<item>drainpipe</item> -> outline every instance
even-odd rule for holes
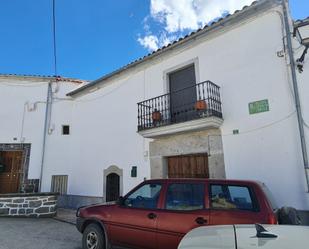
[[[309,185],[308,170],[309,172],[308,159],[307,149],[304,130],[304,125],[301,108],[297,78],[296,71],[296,67],[292,43],[290,27],[288,15],[287,0],[283,0],[282,3],[283,10],[284,16],[284,20],[287,42],[287,48],[290,61],[290,67],[292,78],[295,102],[297,114],[298,124],[300,136],[302,153],[306,180],[307,184],[307,192],[309,192]]]
[[[47,131],[49,127],[49,117],[50,109],[52,102],[52,82],[50,82],[48,83],[47,92],[46,106],[45,113],[44,129],[43,138],[42,148],[41,163],[40,175],[39,186],[39,192],[41,192],[42,188],[42,182],[44,166],[45,153],[46,145]]]

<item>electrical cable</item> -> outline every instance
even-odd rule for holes
[[[42,184],[44,169],[44,165],[46,146],[47,134],[50,127],[52,114],[53,94],[52,90],[52,86],[53,80],[51,80],[48,85],[47,90],[47,94],[46,105],[44,126],[43,139],[42,147],[41,164],[39,183],[39,191],[42,191]],[[55,1],[57,0],[52,0],[52,27],[53,39],[53,43],[54,75],[54,80],[57,84],[57,66],[56,35],[56,14],[55,16],[56,9],[56,5]]]
[[[56,5],[55,0],[53,0],[52,3],[53,3],[52,10],[52,19],[53,23],[52,27],[53,31],[53,51],[54,67],[54,77],[57,77],[58,74],[57,69],[57,55],[56,38],[56,14],[55,16],[56,9]]]
[[[296,110],[295,110],[286,116],[278,120],[262,126],[249,130],[241,132],[240,132],[237,134],[230,133],[224,134],[219,135],[221,136],[235,136],[239,135],[252,133],[269,127],[273,126],[286,120],[293,116],[296,112]]]

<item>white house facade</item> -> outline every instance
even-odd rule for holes
[[[102,198],[108,202],[125,193],[141,181],[151,178],[196,177],[250,179],[266,183],[280,206],[292,206],[302,210],[309,210],[309,197],[304,148],[309,146],[309,66],[305,60],[303,74],[295,70],[289,51],[294,55],[293,61],[300,57],[304,48],[293,35],[293,22],[288,12],[284,10],[284,0],[261,0],[186,37],[97,80],[78,87],[71,85],[61,91],[60,97],[51,104],[50,120],[45,138],[44,155],[41,172],[40,167],[29,170],[29,175],[35,179],[41,173],[41,191],[58,191],[65,195],[67,203],[74,202],[71,206],[87,202],[94,202]],[[37,118],[37,129],[30,131],[40,133],[40,138],[33,147],[33,153],[41,154],[44,129],[44,107],[39,114],[33,117],[32,122]],[[10,119],[0,131],[0,139],[5,143],[16,136],[5,131],[12,128]],[[63,136],[61,127],[69,125],[69,135]],[[299,93],[300,109],[295,98],[295,82]],[[304,136],[300,137],[299,121],[304,131]],[[297,116],[302,109],[302,120]],[[40,157],[34,158],[40,166]],[[19,101],[22,106],[27,100]],[[291,35],[291,42],[286,38]],[[33,142],[25,140],[24,144]],[[296,80],[292,77],[294,72]]]

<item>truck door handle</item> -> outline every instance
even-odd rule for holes
[[[206,224],[207,223],[207,219],[205,219],[202,217],[197,217],[195,220],[196,223],[200,225]]]
[[[154,219],[158,216],[154,213],[150,213],[147,215],[149,219]]]

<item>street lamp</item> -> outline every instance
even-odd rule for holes
[[[296,36],[298,40],[299,40],[301,44],[307,47],[309,46],[309,17],[303,21],[296,23],[294,30],[294,36]]]
[[[307,53],[309,46],[309,16],[308,18],[302,21],[296,23],[294,27],[294,35],[303,46],[305,46],[305,49],[302,55],[299,59],[296,60],[298,70],[301,74],[303,72],[303,68],[305,57]]]

